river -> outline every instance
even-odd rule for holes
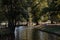
[[[25,30],[28,28],[25,26],[20,26],[15,28],[15,33],[14,31],[15,35],[15,40],[48,40],[47,38],[47,36],[48,38],[47,33],[39,31],[33,30],[35,29],[31,30],[30,31],[29,30]],[[6,35],[4,36],[0,36],[0,40],[11,40],[10,37],[14,38],[12,37],[14,36]],[[29,31],[29,34],[28,32],[28,31]],[[30,29],[30,28],[29,27],[29,29]]]
[[[35,29],[32,30],[33,27],[28,29],[28,30],[26,30],[27,28],[26,26],[20,26],[15,28],[15,40],[60,40],[60,36],[54,35],[54,34],[50,34],[45,32],[39,31],[38,30],[37,31]],[[26,31],[28,32],[29,29],[30,29],[31,31],[29,31],[29,35],[28,34],[26,34]],[[28,39],[24,39],[24,38],[28,38]],[[23,34],[25,34],[25,36]],[[27,37],[27,35],[29,36]],[[31,35],[31,37],[29,37]],[[54,29],[52,30],[53,31]],[[25,31],[25,33],[24,32]],[[33,33],[31,34],[31,33]],[[25,30],[26,30],[26,31]]]
[[[27,28],[24,26],[18,26],[20,27],[16,27],[15,30],[15,39],[18,40],[22,40],[22,32]]]
[[[26,30],[26,27],[25,26],[20,26],[15,28],[15,40],[27,40],[27,39],[24,39],[24,37],[21,36],[24,36],[23,34],[23,31],[25,31]],[[44,35],[43,32],[40,32],[40,31],[39,32],[37,31],[37,34],[34,33],[34,32],[32,32],[33,33],[33,35],[31,33],[29,35],[31,35],[31,38],[32,40],[45,40],[43,39],[44,38]],[[34,38],[34,34],[35,34],[35,38]],[[36,37],[39,37],[36,39]],[[25,37],[26,38],[26,36]],[[33,39],[32,38],[33,37]],[[32,30],[33,31],[33,30]],[[27,34],[26,34],[27,35]]]

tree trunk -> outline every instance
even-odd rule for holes
[[[51,24],[55,24],[54,23],[53,20],[54,22],[54,17],[53,16],[49,16],[51,17]]]
[[[54,24],[53,20],[52,22],[51,20],[51,24]]]
[[[38,21],[37,23],[36,21],[36,25],[39,25]]]
[[[28,16],[29,14],[28,22],[28,26],[32,26],[32,16],[31,11],[31,7],[28,7]]]
[[[8,20],[8,28],[10,32],[11,38],[11,40],[15,39],[15,37],[14,33],[15,29],[14,20]],[[13,38],[12,39],[12,37],[13,37]]]

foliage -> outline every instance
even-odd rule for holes
[[[48,3],[48,7],[46,7],[42,9],[42,13],[41,14],[43,15],[48,13],[49,16],[48,16],[51,21],[58,21],[57,15],[60,14],[59,12],[60,10],[59,6],[60,8],[60,4],[58,4],[58,1],[51,0],[53,1],[49,2]]]
[[[41,16],[45,15],[45,14],[48,14],[47,18],[46,19],[48,18],[48,19],[50,19],[51,21],[54,20],[54,17],[56,19],[58,18],[59,19],[59,17],[57,15],[59,15],[60,12],[57,11],[60,11],[60,1],[58,0],[58,1],[53,1],[53,0],[50,3],[49,0],[47,1],[46,0],[13,0],[11,1],[11,0],[2,0],[2,6],[1,7],[2,9],[1,10],[2,12],[0,12],[1,14],[0,14],[2,16],[1,19],[3,19],[6,18],[6,20],[11,20],[12,19],[12,20],[20,20],[21,21],[23,20],[23,21],[26,20],[26,21],[29,21],[30,15],[32,19],[31,21],[33,21],[33,22],[38,22],[41,19]],[[29,12],[28,12],[28,9],[30,6],[31,10],[29,9]],[[53,19],[51,20],[52,17]],[[29,13],[31,14],[29,15]],[[2,14],[2,13],[4,13]],[[3,15],[5,15],[3,16]],[[48,17],[49,17],[49,18]]]

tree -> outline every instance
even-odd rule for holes
[[[5,17],[6,19],[7,17],[8,24],[8,28],[10,32],[11,36],[11,40],[14,40],[15,36],[14,34],[15,28],[16,24],[15,26],[17,18],[19,15],[21,11],[19,10],[23,10],[19,7],[18,3],[19,5],[18,0],[2,0],[2,10],[4,11],[2,11]],[[12,37],[12,35],[13,35],[13,36]]]
[[[56,17],[58,13],[60,10],[58,6],[60,5],[60,4],[57,3],[58,0],[52,0],[52,1],[49,5],[49,10],[51,23],[53,23],[55,17],[56,20],[57,18]]]
[[[41,19],[42,14],[45,14],[41,12],[43,8],[47,7],[48,5],[47,6],[47,1],[45,0],[39,0],[38,3],[38,5],[34,7],[33,12],[33,21],[37,23],[38,24],[40,23],[38,23]]]
[[[48,2],[48,7],[47,8],[43,8],[42,10],[43,14],[42,15],[45,13],[46,15],[48,11],[49,19],[50,20],[51,20],[52,25],[54,20],[55,22],[57,18],[58,21],[57,16],[59,14],[60,8],[59,10],[59,5],[60,5],[57,0],[51,0],[51,2],[49,2],[49,0],[48,0],[47,4]]]
[[[42,5],[42,2],[45,6],[46,4],[44,4],[44,1],[46,3],[46,1],[44,0],[20,0],[20,6],[22,9],[21,13],[23,17],[27,20],[27,22],[31,23],[32,21],[36,23],[37,25],[38,23],[38,22],[40,19],[40,12],[42,8],[42,7],[46,7],[44,6],[40,6]],[[23,14],[22,12],[23,10]]]
[[[38,0],[21,0],[23,1],[20,0],[20,2],[22,6],[21,7],[23,8],[24,12],[22,13],[23,17],[28,21],[26,22],[30,22],[27,24],[31,24],[33,19],[33,17],[35,13],[32,12],[35,11],[33,12],[37,11],[36,12],[38,11],[37,7],[38,8],[37,6],[40,4],[35,2]],[[37,18],[36,22],[38,20]],[[38,15],[37,12],[36,14]],[[26,15],[26,16],[25,17],[25,15]],[[36,15],[36,17],[37,17],[37,16]]]

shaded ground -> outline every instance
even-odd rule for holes
[[[7,27],[5,28],[0,28],[0,40],[14,40],[14,35],[12,34],[10,34],[10,32]]]
[[[10,34],[8,35],[0,35],[0,40],[14,40],[14,36]]]

